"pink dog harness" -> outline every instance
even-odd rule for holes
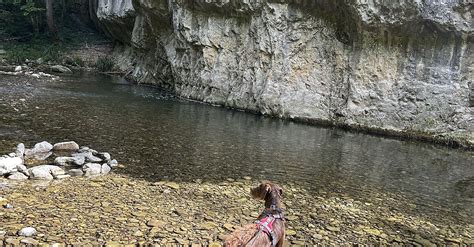
[[[256,226],[258,230],[259,228],[259,232],[262,231],[266,233],[269,237],[271,242],[271,246],[276,246],[276,242],[277,240],[274,235],[273,228],[273,224],[277,218],[282,220],[284,219],[281,213],[277,214],[270,214],[264,210],[264,214],[267,215],[261,219],[256,221]]]

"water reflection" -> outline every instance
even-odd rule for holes
[[[75,140],[80,143],[86,143],[99,150],[108,150],[127,165],[125,172],[133,176],[155,181],[166,178],[178,180],[191,180],[197,178],[214,181],[221,181],[226,178],[239,178],[243,176],[287,182],[304,183],[317,189],[322,188],[341,191],[355,196],[370,191],[376,190],[407,194],[421,206],[421,210],[429,210],[435,205],[450,210],[461,211],[473,216],[474,169],[472,152],[452,150],[425,144],[388,139],[360,134],[348,133],[341,130],[320,128],[279,120],[183,101],[155,88],[128,85],[109,77],[86,75],[80,78],[70,78],[59,82],[31,84],[27,89],[14,86],[0,85],[0,93],[16,97],[28,96],[27,106],[22,108],[20,114],[6,107],[0,111],[4,117],[0,120],[0,137],[16,142],[21,140],[30,144],[40,140],[61,141],[66,139]]]

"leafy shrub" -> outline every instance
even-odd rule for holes
[[[35,41],[24,43],[20,43],[12,45],[5,47],[7,52],[6,57],[7,61],[18,64],[24,63],[26,59],[35,60],[41,57],[45,61],[51,61],[55,62],[59,61],[60,57],[62,56],[63,50],[59,45],[45,44],[45,40],[33,40]]]
[[[95,66],[99,71],[104,72],[108,72],[113,71],[115,67],[115,63],[112,58],[108,56],[103,56],[105,57],[99,57],[97,61]]]

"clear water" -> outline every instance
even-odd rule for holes
[[[197,179],[220,182],[228,178],[241,178],[245,176],[282,182],[303,184],[316,190],[323,189],[362,198],[375,192],[402,194],[414,202],[419,214],[448,215],[473,223],[474,209],[474,165],[472,152],[450,149],[423,143],[402,141],[361,134],[351,133],[336,129],[320,128],[182,100],[176,98],[156,88],[128,84],[120,78],[98,75],[82,74],[52,82],[36,81],[30,78],[0,77],[0,152],[9,153],[17,142],[23,142],[30,146],[37,142],[45,140],[50,142],[73,140],[98,150],[107,151],[127,166],[121,171],[135,178],[153,181],[165,179],[184,181]]]

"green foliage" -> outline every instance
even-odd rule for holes
[[[5,47],[7,52],[6,57],[7,61],[12,63],[19,64],[24,63],[26,59],[35,60],[41,58],[46,62],[50,61],[54,62],[58,62],[63,52],[63,48],[57,45],[54,45],[46,39],[36,39],[31,42],[25,43],[19,43],[11,45]]]
[[[69,65],[83,67],[85,66],[85,62],[84,61],[81,57],[77,56],[71,56],[73,57],[68,56],[66,58],[65,56],[64,62]]]
[[[35,15],[44,11],[46,10],[43,8],[37,7],[35,1],[31,0],[27,0],[25,4],[20,7],[24,16],[28,16]]]
[[[107,56],[103,57],[99,57],[96,63],[96,66],[95,66],[99,71],[104,72],[109,72],[114,70],[115,68],[115,63],[111,57]]]

